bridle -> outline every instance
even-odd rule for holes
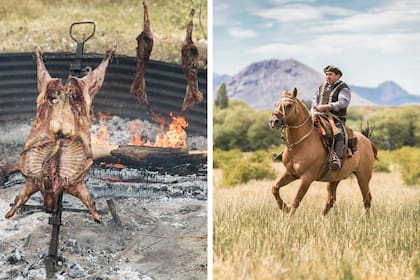
[[[296,112],[297,114],[297,100],[293,98],[285,96],[286,97],[281,97],[279,101],[276,103],[276,108],[277,106],[279,107],[279,111],[281,114],[283,119],[286,120],[288,116],[292,110],[291,110],[286,114],[285,110],[285,106],[284,101],[289,101],[293,103],[294,103],[294,108],[293,108]],[[281,103],[278,105],[277,105],[280,101]]]
[[[311,115],[308,111],[308,115],[302,123],[298,125],[289,125],[285,124],[285,121],[290,113],[294,110],[295,110],[296,114],[298,114],[298,103],[297,99],[290,97],[284,96],[280,98],[279,102],[282,102],[278,105],[279,109],[278,111],[282,114],[281,118],[284,120],[282,125],[281,126],[281,137],[285,142],[288,149],[290,152],[293,148],[293,147],[301,143],[306,139],[309,137],[313,130],[314,125],[311,125],[311,130],[303,136],[293,143],[289,144],[285,136],[285,129],[297,129],[303,127],[310,118],[311,120]],[[289,101],[293,103],[294,103],[294,108],[290,108],[290,110],[286,113],[284,101]]]

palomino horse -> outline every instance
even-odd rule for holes
[[[285,169],[277,183],[272,188],[272,192],[280,209],[286,212],[294,213],[302,200],[312,182],[317,181],[328,182],[327,186],[328,196],[327,202],[322,214],[325,216],[333,206],[336,199],[336,190],[339,182],[354,172],[357,179],[362,195],[367,217],[368,217],[372,199],[369,188],[369,182],[372,176],[373,164],[377,151],[375,146],[368,138],[371,132],[368,127],[361,133],[355,131],[355,136],[357,137],[358,149],[351,157],[345,160],[341,169],[337,172],[328,171],[328,157],[326,149],[324,148],[318,131],[314,127],[310,113],[303,102],[296,98],[297,94],[297,89],[295,88],[292,94],[285,90],[280,99],[276,104],[269,124],[272,129],[284,128],[285,132],[286,147],[284,151],[282,159]],[[290,207],[281,199],[279,192],[280,188],[300,178],[300,183],[298,191]]]

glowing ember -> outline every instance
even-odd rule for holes
[[[184,129],[188,126],[188,122],[182,117],[178,117],[170,113],[171,120],[173,121],[169,124],[167,129],[165,129],[164,123],[161,124],[160,131],[155,137],[152,142],[150,135],[150,132],[144,130],[140,127],[140,123],[134,121],[129,124],[129,128],[132,133],[133,137],[133,141],[128,144],[134,145],[149,146],[157,147],[178,148],[187,148],[187,137],[186,133]],[[143,131],[140,135],[139,131]]]
[[[114,163],[100,162],[99,164],[102,166],[110,166],[121,169],[126,167],[125,165],[118,163]]]
[[[93,134],[92,132],[91,135],[91,143],[96,144],[116,144],[110,142],[110,137],[106,124],[106,120],[111,119],[111,116],[108,115],[98,111],[97,115],[99,120],[99,127],[97,131]]]

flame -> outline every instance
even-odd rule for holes
[[[169,124],[167,129],[165,129],[165,123],[163,120],[160,125],[160,131],[155,137],[153,141],[149,140],[151,139],[150,132],[143,131],[142,135],[138,132],[141,128],[138,122],[134,122],[130,123],[129,127],[132,132],[133,140],[129,144],[133,145],[150,146],[155,147],[178,148],[187,148],[187,137],[186,132],[184,129],[188,126],[188,122],[182,117],[178,117],[170,113],[171,120],[173,121]]]
[[[110,137],[107,126],[106,125],[106,121],[112,118],[112,117],[108,115],[98,111],[97,115],[99,120],[99,127],[97,131],[93,134],[92,132],[91,135],[91,143],[96,144],[116,144],[110,142]]]
[[[174,116],[172,112],[168,115],[171,119],[170,124],[166,117],[156,115],[153,121],[160,126],[147,127],[140,119],[133,120],[128,122],[128,131],[133,140],[127,144],[133,145],[170,148],[187,148],[187,135],[185,129],[188,125],[188,123],[183,116]],[[99,127],[96,131],[91,133],[91,144],[115,144],[117,143],[111,143],[110,136],[107,126],[107,120],[111,119],[112,117],[99,111],[97,114]]]

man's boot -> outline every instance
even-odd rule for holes
[[[344,139],[335,139],[334,150],[334,152],[331,159],[330,165],[330,169],[333,171],[339,171],[341,168],[341,163],[340,158],[342,157],[343,153]]]
[[[277,160],[282,161],[283,151],[282,151],[278,153],[272,152],[273,158],[274,156],[274,160]]]

